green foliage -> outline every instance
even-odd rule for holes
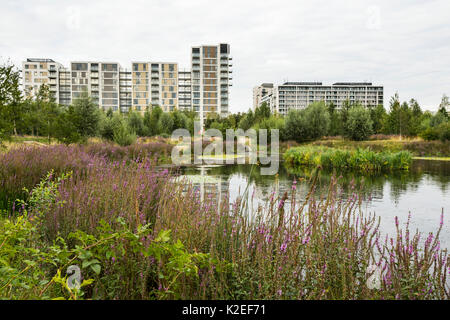
[[[129,129],[130,127],[130,131],[134,132],[139,136],[143,136],[145,135],[147,130],[146,130],[142,116],[136,112],[130,111],[128,114],[128,119],[127,117],[128,125]]]
[[[372,132],[372,125],[373,123],[371,119],[369,110],[361,106],[358,106],[351,109],[348,114],[348,119],[346,125],[347,129],[346,130],[347,137],[353,140],[359,141],[367,139]]]
[[[260,129],[266,129],[267,131],[267,137],[268,141],[271,141],[271,129],[275,129],[279,130],[279,136],[280,140],[285,140],[285,121],[283,118],[275,116],[271,116],[269,117],[264,119],[255,125],[254,124],[254,128],[258,133]]]
[[[174,125],[174,121],[170,114],[166,113],[162,113],[160,117],[159,118],[157,128],[158,126],[159,133],[164,133],[168,135],[169,135],[172,133]]]
[[[148,129],[149,135],[151,136],[159,134],[160,132],[158,124],[160,118],[163,113],[163,111],[159,106],[156,106],[152,107],[151,112],[148,117],[145,118],[145,122],[144,122]]]
[[[115,142],[121,146],[127,146],[132,144],[135,142],[137,138],[135,133],[130,129],[128,125],[123,118],[115,117],[112,121],[114,122],[113,127],[113,138],[114,142]]]
[[[100,112],[98,107],[92,100],[88,95],[87,92],[82,92],[81,96],[73,101],[73,108],[69,108],[69,114],[74,126],[77,130],[78,134],[83,137],[89,137],[94,136],[98,133],[100,117]]]
[[[370,118],[372,122],[372,125],[373,133],[378,134],[383,133],[383,125],[386,120],[387,115],[383,105],[378,105],[375,107],[371,107],[369,108],[370,112]],[[420,111],[420,106],[419,109]]]
[[[0,65],[0,147],[2,147],[2,142],[10,139],[11,132],[16,131],[16,126],[23,115],[22,100],[22,95],[19,87],[20,81],[20,71],[15,68],[13,64],[9,63],[10,64]]]
[[[292,109],[294,110],[290,110],[285,121],[285,135],[287,140],[292,140],[300,142],[307,140],[308,134],[308,128],[309,124],[308,124],[305,116],[304,115],[304,110],[296,110]]]
[[[294,140],[299,142],[317,139],[327,134],[330,126],[330,116],[327,108],[324,102],[314,102],[304,110],[290,110],[285,121],[286,126],[284,135],[287,140]]]
[[[72,231],[66,238],[59,236],[52,242],[47,241],[45,226],[41,222],[41,217],[46,214],[52,205],[62,206],[67,205],[62,202],[56,203],[59,193],[58,188],[63,181],[69,178],[71,174],[63,174],[55,180],[51,171],[31,193],[30,201],[23,204],[24,210],[20,216],[0,220],[0,298],[13,299],[71,299],[76,300],[85,298],[102,299],[116,298],[124,290],[119,284],[125,280],[124,276],[134,278],[135,274],[127,274],[128,266],[120,261],[126,261],[139,256],[156,260],[157,264],[147,264],[147,277],[154,275],[163,286],[150,288],[138,287],[131,289],[142,298],[155,298],[160,299],[181,297],[181,285],[188,280],[198,280],[200,268],[210,268],[213,264],[220,267],[221,263],[216,259],[212,259],[210,255],[196,252],[190,254],[180,240],[172,241],[169,230],[161,230],[152,242],[146,240],[154,233],[149,224],[139,225],[133,231],[124,218],[118,217],[115,227],[104,221],[100,221],[95,236],[79,230]],[[67,285],[68,275],[62,276],[69,265],[79,265],[84,279],[79,287],[71,288]]]
[[[321,102],[314,102],[308,106],[305,110],[305,115],[306,121],[308,125],[308,139],[316,139],[320,138],[328,133],[330,122],[330,117],[326,106],[324,102],[320,101]]]
[[[270,117],[271,116],[271,112],[269,107],[266,102],[265,102],[255,109],[254,116],[255,122],[262,121],[262,120]]]
[[[68,145],[72,143],[76,143],[82,141],[83,139],[82,135],[79,132],[76,126],[73,121],[73,108],[74,107],[70,106],[60,114],[58,116],[56,123],[54,132],[54,136],[58,141]]]
[[[412,154],[406,151],[402,151],[394,153],[386,152],[375,152],[368,149],[343,150],[331,148],[322,147],[303,146],[288,149],[283,156],[288,166],[294,167],[299,166],[322,166],[323,168],[345,170],[353,170],[365,172],[380,172],[394,170],[408,170],[412,161]]]

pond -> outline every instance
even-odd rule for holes
[[[374,213],[381,218],[380,230],[383,234],[387,233],[391,235],[395,234],[395,215],[399,218],[401,225],[405,224],[411,212],[410,230],[414,233],[417,228],[425,235],[438,229],[442,210],[444,214],[444,226],[441,232],[441,247],[450,248],[450,161],[414,160],[410,171],[371,176],[365,176],[355,173],[338,173],[343,198],[351,196],[356,189],[361,190],[364,197],[362,209],[366,212]],[[304,200],[311,186],[308,181],[311,176],[311,170],[305,169],[297,170],[295,174],[288,171],[281,162],[277,176],[268,176],[260,175],[260,168],[249,165],[230,165],[208,166],[204,165],[182,168],[181,175],[189,180],[201,191],[200,195],[204,197],[211,193],[219,198],[228,197],[231,204],[238,196],[243,194],[248,184],[248,197],[254,199],[250,203],[255,210],[259,204],[264,205],[269,199],[274,190],[277,194],[283,194],[286,190],[290,194],[293,180],[297,178],[297,199]],[[318,194],[326,195],[332,173],[321,171],[318,181]]]

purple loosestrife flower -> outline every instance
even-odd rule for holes
[[[280,250],[282,252],[286,252],[287,247],[287,243],[285,242],[281,245]]]

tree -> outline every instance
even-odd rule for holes
[[[400,120],[401,122],[401,118],[400,116],[401,112],[401,108],[398,93],[394,93],[396,94],[390,99],[390,108],[386,123],[386,127],[385,130],[389,133],[398,134],[402,135]]]
[[[92,100],[86,92],[82,92],[81,96],[73,101],[73,108],[71,108],[72,116],[73,116],[72,121],[79,134],[84,138],[95,136],[98,132],[99,128],[100,116],[100,111],[97,106]]]
[[[47,135],[48,139],[48,143],[50,144],[50,137],[55,135],[56,126],[56,122],[61,111],[59,105],[55,101],[55,99],[50,89],[46,84],[42,84],[36,96],[36,102],[35,100],[37,115],[40,120],[41,127],[39,132],[43,135]]]
[[[438,112],[442,114],[448,119],[449,117],[447,110],[450,106],[449,97],[444,94],[442,98],[441,102],[439,106]]]
[[[19,87],[20,77],[20,71],[15,68],[13,64],[9,63],[8,64],[0,65],[0,146],[3,140],[9,140],[12,130],[15,134],[17,121],[19,121],[23,113],[22,110],[22,95]]]
[[[328,132],[330,124],[330,117],[326,106],[323,101],[317,101],[319,102],[314,102],[305,109],[305,115],[308,126],[308,139],[317,139],[325,136]]]
[[[243,115],[238,123],[239,123],[239,128],[246,130],[250,129],[254,124],[255,122],[255,118],[253,113],[252,110],[249,110],[248,113],[247,113]]]
[[[137,139],[136,135],[132,130],[129,125],[123,118],[122,116],[118,115],[113,117],[112,122],[113,120],[113,138],[114,142],[115,142],[121,146],[127,146],[133,144],[136,140]]]
[[[347,137],[353,140],[359,141],[364,140],[368,138],[372,132],[372,121],[370,115],[370,111],[361,106],[355,106],[349,110],[347,124],[346,122],[347,132]]]
[[[290,109],[285,120],[285,138],[288,140],[294,140],[298,142],[306,141],[308,138],[308,131],[309,127],[305,115],[305,110]]]
[[[415,99],[411,99],[409,103],[410,112],[411,112],[410,126],[409,131],[410,129],[410,135],[415,136],[419,134],[420,130],[420,126],[422,119],[423,112],[422,111],[419,104]]]
[[[401,104],[399,116],[400,134],[411,136],[411,114],[408,103],[404,102]]]
[[[341,127],[341,135],[346,136],[348,135],[347,131],[346,122],[347,124],[349,110],[353,107],[352,106],[349,100],[347,99],[343,101],[342,106],[340,112],[340,118],[342,126]]]
[[[144,124],[146,125],[148,134],[149,136],[153,136],[159,134],[159,130],[158,126],[159,120],[162,114],[163,114],[163,110],[158,106],[153,106],[149,114],[145,119]]]
[[[173,129],[174,122],[170,114],[166,113],[162,113],[159,119],[158,124],[159,132],[165,134],[169,135],[172,133]]]
[[[284,141],[286,139],[285,126],[285,121],[283,118],[273,115],[268,118],[266,118],[254,125],[254,129],[259,132],[260,129],[266,129],[267,131],[267,135],[268,143],[270,143],[272,137],[271,136],[271,129],[275,129],[279,130],[279,136],[280,140]]]
[[[181,128],[184,129],[188,128],[187,127],[187,121],[188,119],[186,115],[178,110],[173,110],[175,111],[171,112],[171,115],[173,119],[173,130]]]
[[[111,113],[109,108],[106,114],[102,112],[101,115],[99,125],[99,133],[102,138],[111,141],[115,140],[114,139],[114,129],[117,122],[116,118],[120,118],[123,117],[119,114],[114,115],[111,110]]]
[[[373,132],[376,134],[382,133],[383,129],[383,126],[387,116],[386,111],[383,106],[383,105],[380,104],[375,107],[371,107],[369,108],[371,120],[372,120],[373,128]]]
[[[342,133],[342,125],[340,117],[335,105],[332,102],[328,104],[328,112],[330,116],[330,123],[329,132],[328,134],[332,136],[336,136]]]
[[[144,122],[142,117],[139,113],[131,111],[128,114],[128,125],[131,131],[135,132],[138,136],[144,136],[146,133]]]
[[[266,102],[263,102],[260,106],[256,108],[254,114],[256,121],[261,121],[261,120],[269,118],[271,116],[271,112],[269,107]]]
[[[69,107],[61,112],[57,117],[54,133],[54,137],[59,141],[65,144],[69,144],[78,142],[82,140],[82,137],[78,130],[73,121],[73,117],[74,113],[73,106],[69,106]]]

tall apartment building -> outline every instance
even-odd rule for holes
[[[273,83],[262,83],[261,85],[253,88],[253,110],[257,109],[255,108],[261,105],[263,101],[262,102],[263,97],[269,96],[269,95],[273,94],[274,87]]]
[[[59,103],[65,105],[70,105],[71,101],[71,73],[69,69],[65,68],[61,68],[59,71],[59,75],[58,79],[59,85],[59,94],[58,92]]]
[[[178,97],[179,109],[182,110],[188,110],[188,111],[192,110],[192,75],[191,71],[183,71],[179,70],[178,75]]]
[[[171,111],[178,107],[178,63],[160,62],[132,62],[132,76],[133,100],[132,105],[134,110],[139,111],[145,111],[147,106],[154,105],[158,105],[165,111]]]
[[[180,70],[177,62],[131,62],[131,70],[123,69],[118,62],[84,61],[75,61],[70,63],[70,68],[66,68],[61,64],[51,59],[28,59],[23,62],[22,69],[23,89],[30,96],[35,95],[43,83],[48,84],[58,103],[68,105],[86,91],[100,108],[126,112],[131,109],[142,112],[146,110],[148,106],[158,105],[166,112],[176,109],[197,111],[201,119],[206,118],[207,114],[214,112],[222,116],[227,116],[229,108],[229,89],[231,85],[232,61],[229,44],[204,45],[191,48],[191,70]]]
[[[280,114],[287,114],[290,109],[303,109],[313,102],[318,101],[323,101],[326,103],[333,103],[337,108],[341,108],[346,99],[352,103],[358,102],[365,106],[375,106],[379,104],[383,104],[383,86],[375,86],[367,82],[337,82],[330,86],[326,86],[319,82],[288,82],[274,87],[273,92],[268,92],[265,96],[261,97],[261,102],[267,102],[272,112],[276,112]],[[259,89],[253,89],[262,91],[262,84]]]
[[[121,112],[127,112],[131,110],[132,104],[132,73],[130,70],[121,68],[119,70],[119,104]]]
[[[233,84],[229,81],[232,80],[231,74],[232,58],[230,55],[230,45],[226,44],[220,44],[218,45],[205,45],[192,47],[191,55],[192,69],[192,109],[200,114],[200,119],[202,123],[209,113],[215,113],[225,117],[228,114],[229,106],[229,87]]]
[[[116,62],[98,62],[79,61],[71,63],[71,94],[72,100],[78,98],[85,91],[88,93],[95,103],[104,110],[111,109],[114,111],[127,111],[131,103],[131,73],[125,69],[121,68],[120,64]]]
[[[26,96],[29,97],[33,96],[37,94],[42,84],[48,85],[51,93],[53,94],[55,101],[59,103],[59,72],[63,67],[63,65],[51,59],[30,59],[30,58],[22,63],[22,70],[23,88]]]

